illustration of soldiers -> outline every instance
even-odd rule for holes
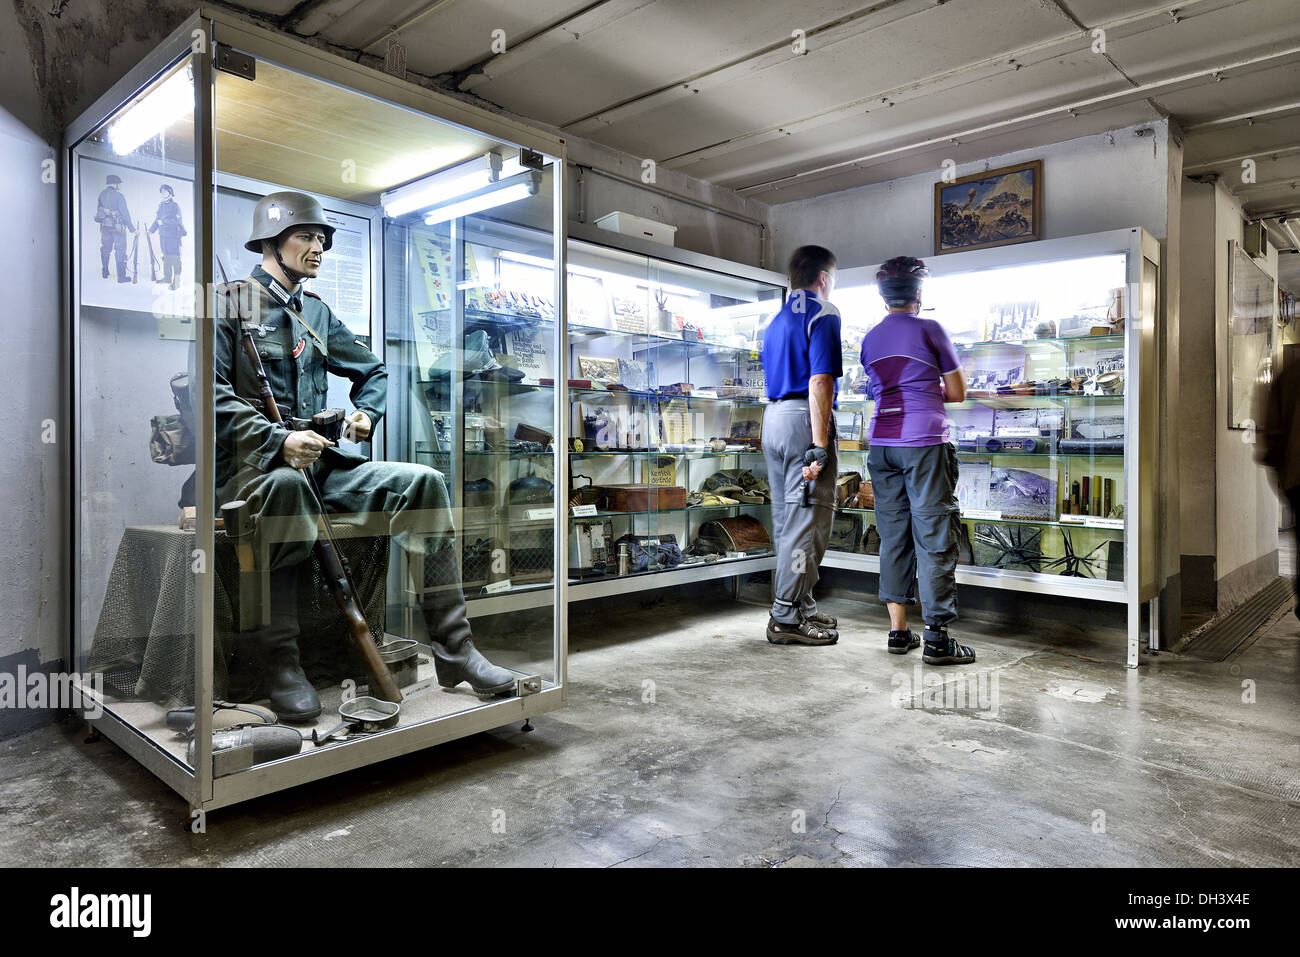
[[[109,259],[111,253],[115,259],[118,284],[131,282],[126,270],[127,236],[135,231],[135,226],[130,215],[125,197],[120,190],[122,179],[116,174],[108,174],[105,187],[98,196],[97,210],[94,221],[100,224],[101,234],[100,254],[103,279],[109,278]]]
[[[155,220],[149,229],[150,233],[158,233],[162,256],[163,274],[160,281],[167,283],[171,289],[179,288],[182,268],[181,257],[181,238],[188,234],[183,224],[181,207],[174,199],[174,190],[169,184],[162,184],[159,191],[162,198],[157,209]]]
[[[415,583],[440,686],[450,689],[465,680],[481,696],[514,693],[517,674],[492,664],[474,647],[454,549],[455,531],[443,474],[424,465],[369,460],[310,430],[287,431],[265,416],[256,372],[241,343],[241,322],[257,322],[256,343],[273,396],[284,416],[306,419],[326,408],[329,372],[351,380],[349,430],[356,441],[366,441],[385,410],[388,378],[385,366],[302,282],[317,276],[335,233],[318,201],[300,192],[285,191],[268,194],[257,203],[246,249],[263,257],[247,279],[218,286],[218,321],[214,336],[217,502],[246,501],[257,526],[278,529],[266,542],[271,591],[270,623],[247,636],[263,657],[272,708],[286,721],[310,721],[321,712],[320,698],[299,663],[298,566],[310,556],[316,539],[318,506],[303,471],[311,469],[329,513],[369,534],[390,536],[410,557],[411,568],[424,567],[424,581]]]

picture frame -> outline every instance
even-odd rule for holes
[[[1228,429],[1241,430],[1254,429],[1263,418],[1263,405],[1273,376],[1274,328],[1277,304],[1274,279],[1234,240],[1229,241],[1228,301],[1229,305],[1228,352],[1229,383],[1228,396]]]
[[[619,358],[614,358],[587,356],[578,356],[580,376],[602,385],[621,385]]]
[[[933,245],[934,255],[1034,241],[1042,238],[1043,160],[1034,161],[987,171],[935,184]]]

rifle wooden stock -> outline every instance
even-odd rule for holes
[[[361,610],[355,586],[339,551],[325,509],[324,502],[309,466],[301,470],[318,506],[316,553],[321,563],[331,593],[346,621],[350,636],[361,655],[370,676],[373,696],[392,702],[401,702],[403,696],[371,636],[369,626]],[[241,322],[243,345],[256,372],[265,413],[272,422],[282,425],[282,419],[253,338],[251,323]]]

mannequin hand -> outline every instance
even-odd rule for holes
[[[281,456],[289,467],[297,469],[307,468],[317,460],[324,448],[336,444],[310,430],[290,432],[281,449]]]
[[[357,442],[363,442],[370,438],[373,426],[371,421],[367,414],[358,410],[346,417],[347,424],[344,429],[343,436],[350,441]]]

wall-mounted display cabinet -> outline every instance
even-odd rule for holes
[[[411,321],[389,333],[391,363],[407,377],[402,393],[413,397],[399,432],[390,425],[391,453],[431,464],[447,476],[461,516],[461,559],[471,616],[478,618],[553,601],[556,468],[568,487],[561,569],[573,601],[709,578],[732,578],[771,569],[770,504],[761,449],[762,375],[758,354],[761,328],[780,306],[785,290],[781,275],[671,248],[645,245],[598,229],[570,236],[567,249],[567,330],[557,348],[558,317],[546,233],[522,224],[472,223],[463,232],[398,222],[389,229],[390,267],[402,273],[388,287],[409,300],[399,311]],[[462,368],[452,371],[443,351],[448,337],[461,344]],[[568,441],[557,439],[556,402],[563,406]]]
[[[1141,603],[1155,598],[1153,499],[1157,462],[1154,326],[1160,250],[1152,236],[1137,228],[942,256],[927,261],[933,276],[924,283],[922,314],[943,323],[955,344],[969,385],[965,402],[948,405],[947,434],[960,458],[958,583],[1127,604],[1129,612],[1128,664],[1138,664]],[[857,471],[865,482],[872,403],[860,359],[861,339],[884,310],[867,270],[843,270],[834,298],[842,313],[845,369],[837,417],[841,470]],[[827,565],[878,572],[879,537],[866,493],[839,510]]]
[[[569,396],[564,391],[506,375],[493,356],[524,362],[519,346],[502,348],[512,332],[528,327],[535,354],[566,355],[571,348],[564,315],[563,141],[258,29],[223,13],[203,10],[193,16],[66,131],[65,252],[72,394],[72,661],[93,701],[92,722],[198,808],[214,808],[537,715],[565,704]],[[319,273],[287,308],[248,242],[259,199],[282,190],[306,194],[324,209]],[[322,409],[365,410],[375,427],[346,435],[310,469],[316,491],[286,457],[290,430],[274,424],[257,390],[256,363],[262,366],[276,404],[297,431]],[[320,701],[276,714],[274,727],[222,727],[272,719],[214,704],[288,701],[273,685],[287,655],[294,658]],[[527,608],[466,606],[501,581],[545,594]],[[468,681],[469,640],[489,663],[491,680]],[[291,200],[262,209],[264,227],[294,220]],[[349,580],[357,607],[341,611],[330,582]],[[317,522],[316,493],[325,498],[332,529]],[[345,564],[337,574],[324,542]]]

